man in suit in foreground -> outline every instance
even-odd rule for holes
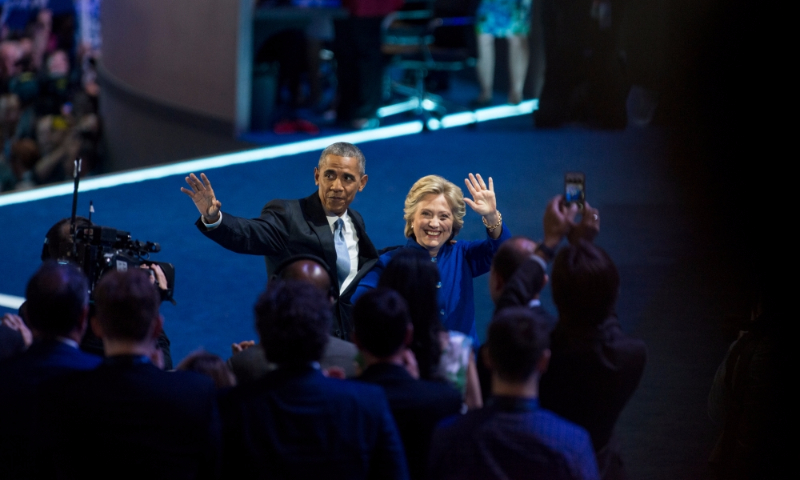
[[[493,257],[489,280],[489,291],[497,311],[511,304],[521,305],[526,304],[551,327],[555,325],[557,319],[544,309],[539,298],[541,291],[547,283],[546,264],[543,258],[536,254],[538,247],[537,243],[524,236],[515,236],[503,243]],[[525,287],[523,292],[518,288],[511,290],[506,288],[509,284],[515,281]],[[524,283],[520,281],[514,277],[524,277]],[[514,299],[508,297],[513,291]],[[520,294],[524,294],[524,298],[518,298]]]
[[[308,283],[295,281],[272,281],[257,301],[255,308],[257,328],[268,360],[279,367],[257,381],[238,386],[219,399],[223,422],[223,469],[230,478],[323,478],[327,480],[344,479],[406,479],[408,475],[402,444],[384,394],[379,387],[324,377],[317,364],[327,343],[331,318],[330,305],[324,294]]]
[[[598,479],[598,471],[589,435],[584,429],[539,406],[538,399],[538,385],[541,374],[547,369],[549,358],[547,326],[526,307],[511,307],[498,313],[493,319],[489,327],[485,360],[492,370],[492,397],[483,409],[471,411],[461,418],[443,421],[434,434],[429,465],[429,478],[466,480],[473,479],[487,480],[506,478],[586,479]]]
[[[193,174],[185,178],[190,188],[180,188],[193,200],[201,215],[196,224],[202,233],[229,250],[239,253],[265,256],[268,273],[272,273],[281,262],[295,254],[310,254],[320,257],[331,267],[336,267],[337,281],[334,289],[336,308],[335,322],[332,326],[332,335],[349,341],[352,327],[350,298],[361,277],[369,271],[378,258],[377,251],[367,236],[363,219],[359,213],[348,208],[357,193],[367,185],[364,154],[354,145],[342,141],[329,146],[322,152],[318,165],[314,170],[314,180],[319,190],[308,197],[297,200],[273,200],[266,204],[259,218],[245,219],[221,212],[221,203],[216,197],[208,179],[202,172],[199,179]]]
[[[82,352],[78,347],[88,322],[89,299],[87,279],[77,267],[49,261],[42,264],[30,280],[26,288],[26,317],[34,336],[34,343],[24,353],[0,363],[0,413],[0,461],[0,478],[26,478],[30,473],[25,464],[29,459],[36,411],[33,406],[40,385],[46,380],[78,370],[88,370],[97,367],[101,361],[101,357]]]
[[[333,302],[332,291],[332,278],[329,271],[320,258],[312,255],[296,255],[291,257],[278,266],[272,279],[304,281],[315,286]],[[277,367],[266,360],[263,344],[249,341],[232,345],[235,352],[226,362],[236,376],[237,382],[241,384],[258,379]],[[347,379],[356,376],[355,358],[358,352],[356,346],[352,343],[330,335],[328,341],[319,363],[323,371],[329,371],[334,367]]]
[[[41,431],[37,451],[37,478],[106,478],[109,474],[98,465],[110,465],[129,478],[216,478],[219,473],[220,426],[216,402],[216,387],[210,378],[193,372],[164,372],[150,362],[149,357],[156,349],[156,341],[164,321],[159,313],[160,297],[148,274],[139,269],[107,272],[95,287],[96,316],[92,320],[94,330],[103,341],[106,357],[97,369],[64,376],[42,388],[39,413]],[[86,458],[87,453],[99,462],[97,467],[87,467],[86,462],[76,462],[75,458]]]
[[[413,327],[405,300],[394,290],[379,288],[365,293],[354,305],[355,341],[363,356],[367,367],[357,380],[380,385],[384,390],[404,444],[411,479],[424,479],[432,434],[437,423],[445,417],[459,413],[463,404],[460,392],[446,382],[428,381],[412,377],[404,366],[404,354],[413,339]]]

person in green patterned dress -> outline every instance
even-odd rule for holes
[[[514,106],[522,101],[523,89],[529,61],[529,50],[527,38],[531,24],[532,0],[481,0],[476,16],[476,30],[478,42],[478,58],[476,69],[481,91],[479,96],[473,103],[477,106],[487,106],[491,104],[494,73],[495,56],[494,43],[496,38],[506,38],[508,42],[510,87],[507,101]]]

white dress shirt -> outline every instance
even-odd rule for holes
[[[350,272],[342,284],[340,289],[340,293],[345,291],[348,286],[354,279],[358,271],[358,243],[359,239],[354,225],[348,213],[346,211],[341,217],[337,216],[326,216],[332,233],[335,231],[335,223],[340,217],[344,223],[344,236],[350,259]],[[336,273],[336,265],[329,266],[332,272]]]

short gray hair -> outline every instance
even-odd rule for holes
[[[318,164],[318,168],[321,170],[326,157],[330,155],[345,157],[353,157],[357,159],[359,164],[359,174],[364,176],[366,163],[365,157],[361,150],[356,146],[350,143],[344,142],[336,142],[327,147],[322,152]]]

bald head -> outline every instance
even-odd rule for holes
[[[490,280],[490,294],[495,302],[502,291],[504,286],[521,265],[533,256],[538,245],[532,240],[523,236],[515,236],[504,242],[499,248],[492,260]]]
[[[315,261],[307,259],[298,260],[287,265],[280,273],[279,278],[285,280],[295,280],[310,283],[328,295],[331,287],[331,278],[326,268],[322,265]]]

